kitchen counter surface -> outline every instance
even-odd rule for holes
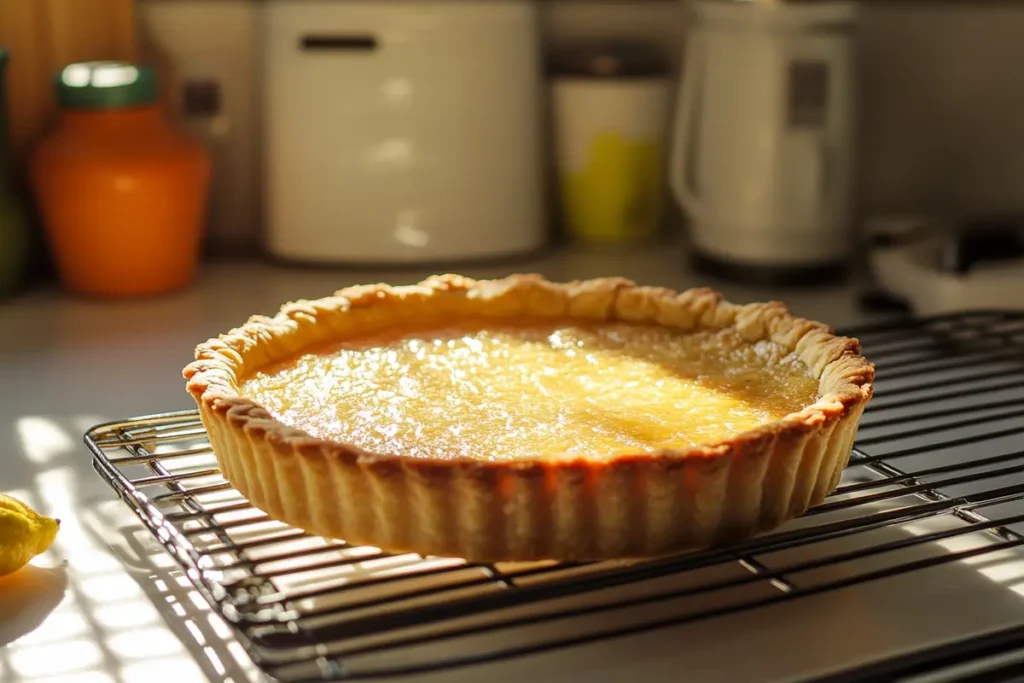
[[[0,581],[0,645],[18,639],[0,650],[0,681],[15,683],[130,683],[136,681],[239,681],[255,679],[253,666],[222,623],[169,571],[171,563],[94,472],[80,435],[93,424],[129,416],[191,408],[180,374],[195,344],[244,321],[252,313],[271,313],[284,301],[322,296],[344,286],[365,282],[411,283],[428,272],[318,271],[284,269],[254,262],[209,264],[191,289],[159,300],[114,303],[75,299],[55,291],[33,293],[0,306],[0,489],[63,521],[56,545],[32,567]],[[619,274],[643,283],[680,289],[700,285],[715,286],[736,302],[781,298],[798,314],[842,326],[860,318],[850,287],[774,291],[735,286],[692,275],[683,268],[677,248],[654,248],[631,253],[558,253],[524,264],[462,271],[477,278],[517,271],[539,272],[553,279],[576,279]],[[193,601],[202,619],[174,619],[182,601]],[[210,648],[213,638],[223,640],[224,647]]]

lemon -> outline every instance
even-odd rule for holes
[[[59,527],[59,520],[54,519],[41,515],[25,504],[9,496],[0,493],[0,576],[11,574],[24,566],[34,557],[46,551],[54,540]]]

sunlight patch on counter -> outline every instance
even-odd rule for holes
[[[185,655],[184,645],[167,629],[162,627],[150,627],[148,628],[136,628],[129,631],[125,631],[107,637],[106,644],[114,655],[125,660],[164,658],[173,655]]]
[[[18,488],[4,491],[44,515],[61,519],[61,527],[50,550],[31,562],[41,571],[66,573],[71,584],[62,590],[62,600],[41,623],[0,650],[0,681],[15,683],[120,683],[207,680],[193,656],[209,658],[212,668],[221,671],[220,657],[210,657],[203,647],[190,655],[187,642],[162,622],[159,611],[131,573],[132,553],[128,553],[128,567],[109,551],[124,542],[121,524],[108,525],[99,533],[91,524],[88,509],[81,499],[81,472],[66,463],[66,455],[75,453],[80,441],[71,434],[77,429],[61,425],[90,426],[98,420],[84,417],[61,422],[40,416],[24,416],[15,422],[13,431],[21,441],[21,459],[30,466],[31,478]],[[173,562],[160,551],[151,568],[173,566]],[[60,568],[42,570],[47,566]]]
[[[61,674],[39,678],[33,678],[30,683],[116,683],[115,678],[109,674],[98,670],[91,670],[67,674]]]
[[[90,627],[89,622],[81,612],[76,609],[61,608],[55,611],[48,616],[43,626],[29,633],[15,641],[19,648],[28,648],[48,644],[58,648],[58,642],[83,637],[89,635]],[[1,676],[0,680],[4,680]]]
[[[139,627],[148,626],[159,622],[159,613],[149,600],[142,599],[97,606],[93,610],[92,617],[99,626],[112,631],[135,629]]]
[[[21,449],[27,459],[32,462],[40,465],[49,463],[61,456],[72,452],[78,445],[58,423],[50,418],[39,416],[26,416],[18,419],[15,428],[21,442]]]
[[[959,560],[961,564],[972,567],[982,576],[1024,597],[1024,557],[1018,548],[1004,550],[986,552]],[[975,531],[934,541],[936,545],[952,553],[966,552],[992,545],[1000,542],[996,535],[983,531]],[[905,525],[903,529],[916,536],[923,536],[947,528],[952,524],[965,524],[954,517],[943,516]]]
[[[207,677],[194,661],[184,657],[167,657],[146,660],[133,663],[126,666],[120,672],[120,678],[125,683],[175,683],[187,681],[202,681]]]
[[[33,679],[44,676],[54,676],[68,674],[79,672],[98,667],[103,661],[102,651],[96,643],[83,637],[62,642],[59,647],[59,656],[55,656],[53,643],[29,647],[18,647],[11,652],[8,659],[14,674],[27,679]]]

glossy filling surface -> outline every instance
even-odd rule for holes
[[[684,335],[665,328],[617,323],[590,324],[562,321],[536,321],[526,324],[466,323],[451,327],[349,341],[266,368],[242,382],[241,391],[268,409],[278,420],[321,438],[344,441],[374,452],[426,458],[504,460],[515,458],[599,458],[721,441],[795,412],[815,401],[818,386],[803,363],[772,342],[746,343],[732,330]]]

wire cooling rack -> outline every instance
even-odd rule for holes
[[[859,338],[878,369],[877,393],[863,419],[853,458],[837,491],[825,503],[777,532],[726,548],[652,560],[574,564],[542,563],[471,564],[459,559],[399,555],[313,536],[271,520],[222,479],[195,412],[168,413],[98,426],[86,433],[95,468],[165,547],[205,599],[228,621],[260,669],[281,680],[366,679],[449,670],[470,664],[499,661],[731,614],[753,613],[777,604],[999,553],[1024,545],[1024,314],[985,312],[895,322],[843,331]],[[1005,657],[1024,644],[1024,625],[889,659],[838,676],[853,680],[887,678],[993,656],[997,666],[1019,671],[1023,660]],[[944,521],[940,528],[898,536],[878,536],[879,531],[906,527],[924,520]],[[744,588],[769,588],[754,594]]]

